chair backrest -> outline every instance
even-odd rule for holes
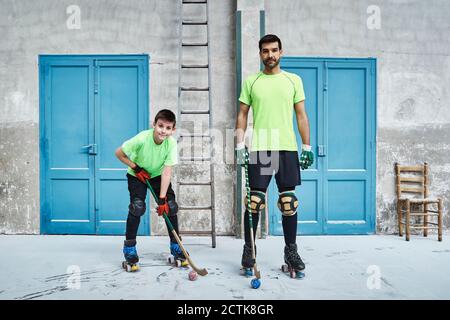
[[[423,165],[411,166],[401,166],[397,163],[395,163],[396,183],[396,190],[397,198],[428,198],[428,163],[425,161]]]

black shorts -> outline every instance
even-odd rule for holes
[[[278,188],[293,187],[301,184],[300,169],[299,160],[297,151],[259,151],[250,153],[249,174],[249,183],[251,189],[266,190],[274,173],[275,173],[275,177]]]
[[[147,185],[143,183],[135,177],[127,173],[128,188],[130,195],[130,204],[133,200],[133,198],[138,198],[145,202],[147,193]],[[151,186],[158,197],[159,197],[160,188],[161,184],[161,176],[157,176],[149,180]],[[175,199],[175,194],[172,188],[172,184],[170,183],[166,194],[169,201]],[[151,199],[150,201],[154,201],[153,197],[154,196],[150,195]]]

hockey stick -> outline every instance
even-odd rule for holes
[[[258,280],[259,279],[261,278],[260,273],[257,268],[255,250],[254,234],[252,218],[251,207],[251,198],[249,182],[248,170],[249,158],[249,154],[247,151],[245,154],[245,174],[246,182],[247,204],[247,209],[249,217],[250,234],[252,251],[252,258],[254,261],[253,269],[254,269],[255,276]]]
[[[195,266],[186,250],[185,249],[182,243],[173,226],[168,218],[166,213],[164,211],[163,216],[164,218],[169,227],[170,232],[172,233],[180,247],[189,264],[195,272],[196,272],[202,276],[204,276],[208,274],[208,272],[205,268],[201,269]],[[146,183],[152,194],[156,202],[158,202],[158,198],[155,193],[148,180],[146,180]]]

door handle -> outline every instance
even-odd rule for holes
[[[90,144],[88,145],[83,146],[80,148],[85,149],[89,149],[88,152],[91,155],[96,155],[97,153],[97,145],[95,144]]]
[[[318,145],[318,155],[319,157],[323,157],[327,155],[326,154],[325,145]]]

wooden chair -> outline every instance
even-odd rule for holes
[[[423,229],[423,236],[427,237],[429,229],[438,229],[438,240],[442,241],[442,198],[429,198],[429,193],[428,186],[429,182],[428,175],[428,164],[426,161],[423,165],[415,166],[401,166],[395,162],[397,203],[397,209],[399,229],[399,236],[403,236],[403,225],[405,225],[406,237],[406,241],[410,241],[410,233],[411,229]],[[428,221],[430,217],[437,217],[437,223]],[[416,221],[423,217],[423,223],[421,224]],[[413,219],[416,224],[411,224],[412,217]],[[429,209],[430,205],[434,209]],[[429,225],[433,225],[431,228]]]

